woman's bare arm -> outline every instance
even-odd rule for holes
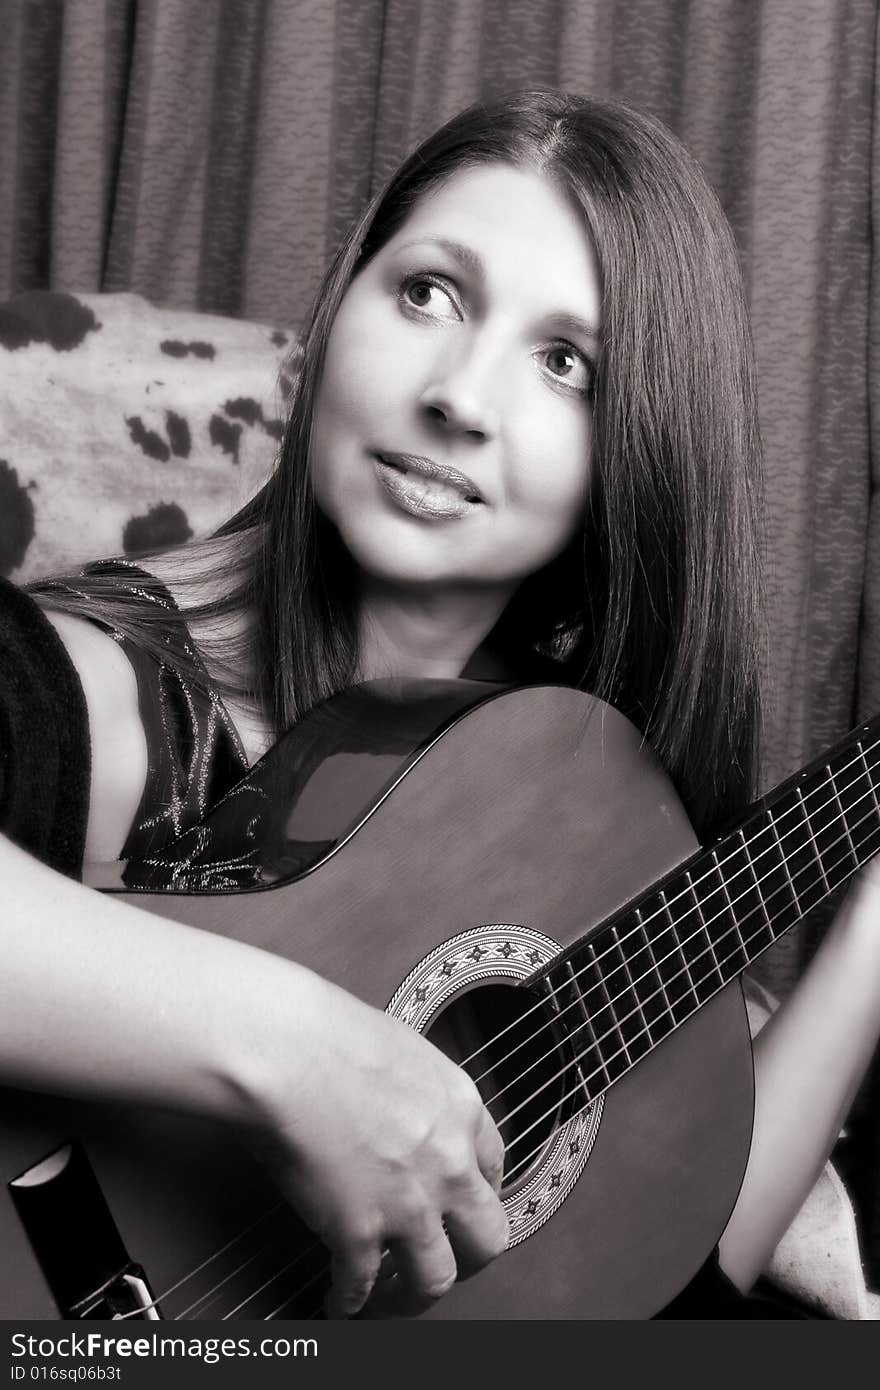
[[[495,1256],[506,1244],[507,1220],[497,1195],[503,1154],[500,1137],[466,1074],[419,1034],[304,968],[251,946],[165,920],[82,886],[44,867],[0,835],[0,955],[3,961],[3,1008],[0,1012],[0,1079],[28,1087],[169,1105],[256,1127],[270,1140],[277,1177],[306,1221],[320,1234],[334,1255],[335,1309],[356,1312],[371,1290],[386,1244],[398,1250],[400,1309],[419,1309],[444,1292],[455,1279],[456,1263],[447,1233],[470,1269]]]
[[[789,999],[776,1011],[754,1041],[756,1096],[753,1141],[742,1189],[719,1246],[721,1266],[739,1288],[746,1291],[765,1268],[776,1245],[798,1211],[829,1156],[880,1036],[880,864],[873,860],[855,880],[822,945]]]

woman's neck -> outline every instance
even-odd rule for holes
[[[391,676],[453,678],[459,675],[495,625],[503,610],[507,597],[484,592],[455,594],[396,590],[371,585],[362,591],[358,624],[359,655],[358,678],[364,680]]]

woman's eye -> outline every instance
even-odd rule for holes
[[[427,276],[410,277],[402,286],[402,297],[405,304],[433,317],[440,318],[460,318],[460,314],[451,289],[437,280]]]
[[[592,385],[592,370],[588,362],[578,350],[566,344],[556,344],[544,350],[543,355],[544,365],[552,377],[567,388],[583,394],[588,394]]]

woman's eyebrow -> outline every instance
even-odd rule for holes
[[[470,247],[456,240],[435,234],[427,233],[398,248],[401,252],[420,246],[436,246],[457,260],[462,267],[473,275],[485,280],[485,266],[479,254]],[[578,315],[565,311],[546,315],[548,320],[559,326],[560,331],[571,332],[599,345],[600,341],[600,334],[596,325]]]
[[[444,250],[460,263],[464,269],[477,276],[484,277],[485,273],[482,259],[473,249],[462,243],[452,239],[438,235],[427,233],[398,248],[402,251],[415,246],[432,245]]]
[[[598,347],[601,341],[600,332],[596,325],[577,315],[566,312],[562,312],[548,316],[561,330],[578,335],[592,342]]]

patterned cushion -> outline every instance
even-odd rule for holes
[[[34,290],[0,305],[0,573],[20,581],[94,557],[129,553],[207,533],[252,494],[272,464],[281,434],[284,398],[290,389],[296,342],[290,330],[211,315],[156,307],[133,293],[81,296]]]

